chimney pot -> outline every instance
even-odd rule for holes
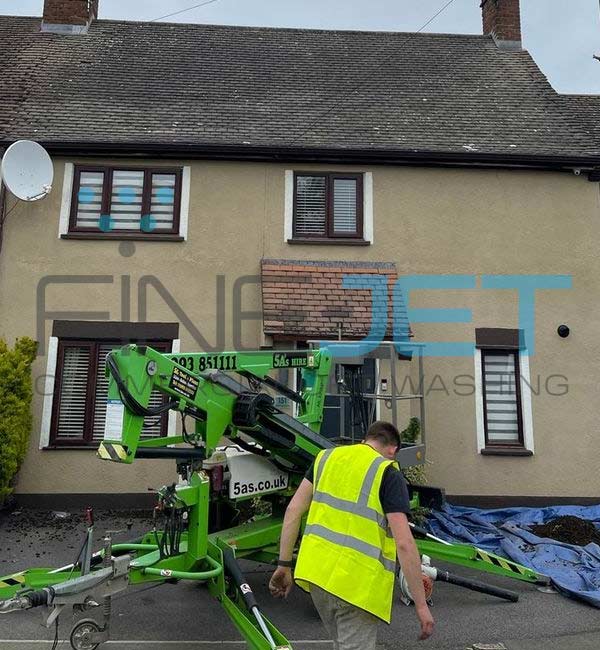
[[[99,0],[44,0],[43,15],[41,31],[62,34],[79,34],[87,32],[90,24],[98,16],[98,6]]]
[[[519,0],[481,0],[481,4],[483,25],[483,33],[486,35],[491,35],[498,46],[507,49],[522,49],[521,34],[520,9],[520,4]]]

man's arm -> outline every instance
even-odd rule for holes
[[[294,548],[298,537],[302,518],[309,509],[312,500],[313,490],[312,482],[304,478],[286,509],[281,533],[279,559],[286,562],[292,560]],[[278,597],[287,597],[292,587],[293,583],[291,567],[283,567],[279,566],[274,573],[270,580],[269,587],[272,595]]]
[[[434,622],[427,604],[422,579],[421,560],[405,513],[394,512],[386,514],[396,545],[399,559],[402,570],[407,580],[421,628],[420,639],[426,639],[432,634]]]

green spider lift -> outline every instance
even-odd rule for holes
[[[220,604],[252,650],[292,648],[280,631],[262,614],[237,562],[240,558],[275,564],[285,507],[319,451],[334,444],[319,434],[333,353],[330,347],[301,351],[272,351],[177,354],[162,354],[147,346],[129,345],[108,354],[106,362],[109,385],[105,434],[97,454],[101,460],[130,464],[137,458],[165,458],[177,460],[179,482],[158,490],[154,529],[132,543],[113,543],[109,532],[100,551],[92,554],[93,515],[88,512],[88,535],[76,562],[65,567],[26,570],[0,578],[0,614],[44,605],[48,627],[68,605],[82,612],[101,607],[103,624],[90,617],[79,620],[71,630],[71,646],[76,650],[92,650],[108,639],[112,597],[135,584],[187,580],[203,583]],[[418,549],[429,557],[528,582],[545,582],[543,577],[524,567],[471,546],[444,543],[415,528]],[[141,436],[145,418],[160,418],[168,409],[178,412],[182,417],[181,435],[148,439]],[[271,513],[239,524],[239,507],[257,495],[270,503]],[[277,369],[300,370],[300,390],[294,391],[271,376]],[[277,408],[267,388],[297,403],[296,418]],[[432,488],[411,486],[412,506],[431,502]],[[155,402],[156,391],[163,395],[160,406],[148,406]],[[187,431],[186,418],[194,420],[193,431]],[[401,465],[404,450],[398,452]]]

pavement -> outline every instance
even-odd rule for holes
[[[413,608],[402,605],[396,592],[392,624],[379,626],[379,650],[600,650],[600,610],[558,594],[541,593],[535,586],[439,563],[441,568],[519,592],[519,603],[511,603],[444,583],[435,584],[433,614],[437,624],[434,636],[426,642],[417,641],[418,627]],[[99,647],[129,650],[243,650],[245,644],[218,604],[201,585],[182,582],[176,584],[141,586],[114,597],[110,642]],[[79,549],[85,528],[78,513],[61,518],[49,513],[30,510],[0,514],[0,576],[34,566],[61,566],[73,561]],[[292,643],[294,650],[332,650],[332,646],[308,596],[296,588],[285,601],[275,600],[269,595],[267,586],[273,567],[243,561],[243,567],[263,612]],[[44,628],[40,609],[0,616],[0,650],[52,649],[55,631]],[[96,512],[97,541],[106,530],[126,530],[114,536],[116,542],[136,538],[152,525],[147,513]],[[68,634],[74,619],[69,611],[61,616],[58,649],[69,650]]]

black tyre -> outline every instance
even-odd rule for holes
[[[91,619],[81,619],[72,629],[70,637],[70,643],[73,650],[95,650],[101,644],[97,643],[92,643],[90,640],[91,635],[100,632],[101,628],[95,620]]]

